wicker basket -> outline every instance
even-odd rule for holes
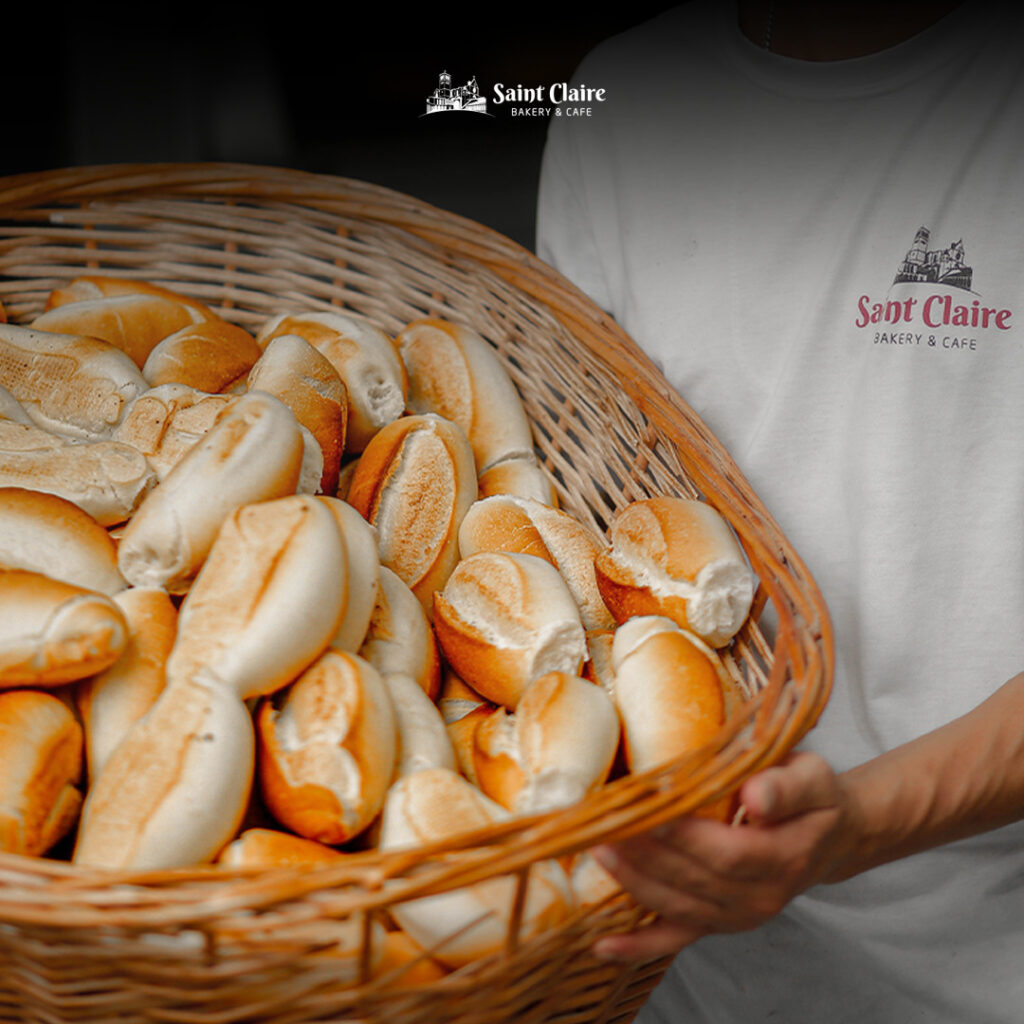
[[[11,321],[27,320],[40,311],[51,288],[84,271],[141,278],[193,295],[244,327],[255,328],[274,312],[346,306],[392,333],[417,316],[432,315],[466,321],[494,344],[524,398],[541,455],[565,508],[603,532],[612,512],[630,500],[661,493],[703,496],[732,522],[761,581],[753,617],[725,657],[729,670],[748,700],[704,751],[659,770],[614,782],[579,806],[413,853],[361,853],[315,870],[276,870],[253,874],[206,867],[141,875],[87,871],[62,862],[0,855],[0,1020],[21,1022],[134,1021],[210,1024],[352,1020],[390,1022],[626,1022],[634,1015],[667,966],[664,960],[627,967],[600,962],[587,951],[597,935],[635,927],[645,915],[624,896],[577,915],[536,939],[520,942],[514,920],[503,952],[420,987],[369,975],[367,941],[357,950],[354,986],[330,951],[331,927],[341,918],[356,922],[364,938],[395,902],[506,874],[518,876],[521,896],[532,862],[631,834],[709,802],[788,751],[813,724],[828,698],[833,652],[826,608],[802,563],[721,446],[618,326],[559,275],[503,236],[403,195],[359,182],[263,167],[224,165],[101,166],[0,179],[0,298]],[[771,611],[773,641],[756,625]]]

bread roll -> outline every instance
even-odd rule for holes
[[[347,501],[377,528],[381,563],[394,571],[410,588],[430,615],[433,593],[443,587],[458,561],[458,529],[463,517],[475,498],[477,488],[472,453],[463,431],[457,425],[436,415],[403,417],[383,428],[365,448],[351,481]]]
[[[408,675],[394,673],[381,676],[390,694],[395,714],[398,739],[395,777],[428,768],[443,767],[454,770],[456,766],[455,752],[439,709],[423,690],[417,681]]]
[[[52,289],[44,307],[46,311],[69,303],[93,300],[111,296],[140,295],[161,297],[196,310],[201,320],[209,319],[217,315],[207,304],[177,291],[160,286],[148,281],[104,275],[78,275],[65,285]]]
[[[594,565],[603,600],[620,624],[634,615],[663,614],[717,648],[725,645],[738,632],[749,613],[757,582],[729,525],[715,509],[701,501],[670,497],[660,497],[637,501],[623,508],[612,520],[609,531],[610,548],[600,554]]]
[[[143,454],[131,446],[116,441],[102,441],[75,443],[45,430],[8,419],[0,419],[0,486],[23,488],[57,495],[76,505],[103,526],[112,526],[127,521],[156,482],[156,476]]]
[[[622,893],[623,889],[621,885],[593,856],[589,851],[584,851],[573,858],[569,871],[570,883],[577,905],[581,907],[590,907],[604,902]]]
[[[392,904],[390,912],[399,925],[415,942],[448,967],[457,968],[485,956],[500,953],[505,946],[518,883],[514,877],[503,876],[452,891]],[[412,848],[488,828],[509,818],[508,812],[455,772],[437,767],[400,778],[389,791],[382,818],[380,846],[384,849]],[[567,878],[561,866],[552,860],[535,862],[530,869],[518,937],[525,941],[559,924],[571,910],[572,897]]]
[[[108,439],[121,419],[128,404],[149,387],[130,357],[111,345],[98,339],[45,331],[4,323],[0,328],[0,380],[36,426],[73,438],[91,440]]]
[[[332,311],[315,311],[294,314],[283,314],[270,320],[257,335],[257,342],[265,349],[271,340],[281,335],[292,334],[302,337],[330,361],[345,384],[348,396],[346,452],[359,453],[382,427],[403,415],[406,407],[407,380],[405,370],[392,339],[367,321]]]
[[[83,679],[107,668],[119,658],[127,643],[128,631],[124,616],[109,597],[40,574],[19,570],[0,571],[0,690],[21,686],[54,686]]]
[[[409,377],[408,409],[417,414],[434,413],[458,423],[466,433],[473,450],[478,475],[502,460],[533,454],[533,439],[529,423],[518,392],[494,349],[478,334],[466,326],[437,319],[421,319],[408,324],[397,336],[396,343]]]
[[[577,605],[557,569],[534,555],[484,552],[461,560],[445,587],[435,598],[434,627],[442,653],[458,675],[486,699],[514,710],[528,683],[552,670],[578,676],[586,657],[585,635]]]
[[[330,648],[277,698],[262,702],[257,719],[259,738],[259,775],[263,800],[273,815],[286,827],[304,837],[332,845],[346,842],[367,828],[379,812],[395,769],[397,726],[390,693],[376,669],[356,656]]]
[[[446,976],[448,971],[428,954],[402,930],[388,931],[384,938],[384,949],[382,957],[374,972],[375,979],[390,989],[430,985]]]
[[[539,813],[576,804],[606,781],[619,745],[620,728],[618,715],[610,697],[599,687],[586,680],[560,672],[551,672],[534,680],[526,688],[513,715],[501,709],[481,722],[474,732],[474,761],[476,782],[487,795],[518,816]]]
[[[175,640],[178,614],[175,605],[163,590],[156,588],[130,588],[114,596],[114,600],[124,615],[128,628],[128,642],[122,655],[110,668],[76,686],[74,698],[85,732],[88,777],[95,780],[113,750],[157,700],[166,684],[165,664]]]
[[[380,585],[375,606],[359,653],[384,675],[398,674],[412,677],[431,701],[438,697],[441,680],[441,665],[436,640],[427,615],[411,589],[390,569],[382,565],[379,569]]]
[[[725,673],[716,654],[698,638],[682,630],[670,620],[659,616],[641,616],[628,621],[616,630],[612,653],[615,676],[615,701],[622,723],[626,760],[631,772],[641,772],[666,763],[701,747],[714,737],[724,722],[724,702],[721,677]]]
[[[322,499],[298,495],[242,507],[227,518],[197,579],[180,608],[177,640],[167,663],[168,680],[195,678],[228,688],[242,699],[268,694],[292,681],[320,655],[334,634],[344,607],[344,546],[334,519]]]
[[[229,868],[301,867],[341,860],[344,854],[325,844],[276,830],[264,828],[251,828],[244,831],[219,853],[215,862]]]
[[[587,631],[587,641],[588,657],[583,670],[583,677],[602,687],[614,699],[614,673],[612,657],[615,629]]]
[[[218,319],[187,325],[163,338],[149,353],[142,368],[142,375],[152,387],[173,383],[184,385],[203,392],[216,393],[241,377],[248,374],[260,356],[261,350],[252,335],[240,326]]]
[[[342,539],[345,552],[347,589],[344,612],[330,646],[352,653],[358,652],[366,637],[379,596],[381,567],[378,553],[376,530],[354,508],[345,502],[327,495],[317,497],[328,509],[334,518]]]
[[[119,543],[119,568],[125,579],[135,586],[160,586],[177,593],[186,590],[206,558],[219,528],[231,513],[247,503],[264,501],[295,493],[302,459],[302,441],[294,416],[279,400],[259,392],[240,397],[230,405],[203,439],[191,449],[141,503]]]
[[[275,396],[291,409],[299,423],[308,429],[318,443],[322,456],[322,472],[318,484],[317,492],[334,496],[337,489],[341,458],[344,451],[348,410],[347,390],[336,369],[324,356],[298,335],[279,335],[270,340],[247,378],[248,391],[263,391]]]
[[[499,494],[509,494],[538,501],[552,507],[558,507],[558,498],[552,481],[541,466],[535,454],[532,452],[501,460],[478,474],[478,498],[485,498]]]
[[[0,848],[2,852],[33,856],[42,856],[69,832],[77,819],[82,801],[78,788],[82,767],[82,737],[80,727],[65,703],[54,695],[31,690],[15,690],[0,693]]]
[[[146,870],[180,867],[208,862],[234,837],[244,816],[253,780],[254,745],[252,720],[244,703],[228,688],[193,677],[170,682],[151,709],[114,750],[90,788],[84,806],[73,861],[87,867]]]
[[[116,545],[106,530],[77,505],[57,495],[15,487],[0,487],[0,568],[25,570],[51,576],[56,579],[110,596],[124,589],[126,584],[118,569]]]
[[[604,546],[600,537],[569,514],[532,499],[508,495],[497,495],[476,501],[467,512],[460,526],[459,541],[460,554],[464,558],[483,551],[508,551],[534,555],[548,561],[560,572],[578,605],[584,626],[588,630],[614,627],[615,621],[605,606],[597,585],[593,562]]]
[[[32,421],[15,397],[5,388],[0,385],[0,419],[9,420],[28,426],[32,426]]]

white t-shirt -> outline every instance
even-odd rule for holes
[[[814,574],[832,614],[837,646],[836,690],[821,721],[804,743],[843,770],[965,713],[1024,667],[1024,7],[968,2],[919,35],[891,50],[862,59],[820,63],[789,60],[760,49],[739,33],[732,3],[696,0],[602,45],[583,62],[575,79],[606,93],[588,117],[553,117],[542,173],[537,250],[617,318],[724,443]],[[818,887],[757,932],[705,939],[681,954],[641,1016],[642,1021],[809,1024],[1005,1024],[1024,1021],[1024,823],[872,870],[842,885]]]

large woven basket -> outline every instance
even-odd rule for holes
[[[13,322],[38,314],[50,289],[83,271],[142,278],[195,296],[242,326],[257,328],[269,315],[289,310],[346,307],[391,332],[425,314],[467,322],[494,345],[521,392],[535,428],[537,450],[555,482],[563,506],[603,532],[612,513],[630,500],[657,494],[702,496],[729,518],[761,580],[753,617],[726,654],[727,667],[748,700],[704,751],[659,770],[614,782],[581,805],[434,848],[393,854],[362,853],[318,869],[231,872],[210,867],[137,875],[86,871],[63,862],[0,855],[0,1021],[134,1021],[209,1024],[359,1020],[387,1022],[626,1022],[633,1016],[666,968],[665,960],[627,967],[599,962],[588,950],[595,937],[641,924],[645,914],[622,895],[528,941],[519,941],[514,919],[502,953],[423,986],[396,985],[396,978],[369,977],[367,948],[360,950],[356,985],[345,980],[330,952],[332,922],[354,917],[365,936],[393,903],[500,875],[517,875],[522,893],[534,862],[635,833],[714,800],[790,750],[815,721],[827,699],[832,673],[831,627],[819,592],[792,548],[720,444],[618,326],[559,275],[522,248],[488,229],[399,194],[361,182],[262,167],[226,165],[101,166],[0,179],[0,298]]]

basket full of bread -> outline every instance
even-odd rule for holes
[[[6,1021],[310,1022],[315,1021],[629,1021],[667,964],[606,964],[591,953],[594,939],[650,920],[587,851],[689,812],[744,826],[734,792],[751,773],[782,758],[813,725],[829,694],[832,655],[827,610],[801,561],[716,438],[617,325],[555,271],[499,233],[367,182],[262,167],[211,164],[86,167],[0,179],[0,1018]]]

